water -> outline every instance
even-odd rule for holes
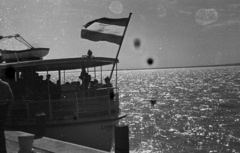
[[[129,126],[130,130],[130,142],[131,152],[141,152],[154,153],[159,152],[168,153],[179,152],[183,153],[190,152],[240,152],[240,101],[239,103],[240,95],[240,66],[231,67],[205,68],[174,69],[158,70],[136,71],[129,71],[119,72],[119,83],[122,111],[129,115],[120,122]],[[153,107],[149,101],[154,97],[157,101],[156,105]]]
[[[120,71],[118,74],[118,85],[120,89],[120,99],[122,112],[129,114],[126,118],[121,121],[121,125],[129,125],[130,133],[130,149],[132,153],[184,153],[191,152],[203,153],[207,152],[211,153],[240,152],[240,101],[240,66],[232,66],[230,67],[218,67],[174,69],[150,70]],[[151,99],[155,99],[157,103],[153,107],[150,102]],[[104,72],[105,77],[109,72]],[[113,84],[116,81],[112,80]]]

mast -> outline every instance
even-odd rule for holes
[[[120,52],[123,40],[128,26],[132,13],[130,13],[129,16],[128,21],[123,33],[123,38],[122,38],[119,46],[118,51],[116,55],[116,57],[112,68],[110,76],[110,80],[111,80],[114,69],[118,58],[119,52]]]

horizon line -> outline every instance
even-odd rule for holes
[[[229,66],[239,66],[240,64],[240,63],[231,63],[229,64],[225,64],[209,65],[203,65],[187,66],[174,66],[164,67],[148,68],[131,68],[127,69],[123,68],[124,69],[117,69],[121,71],[124,70],[144,70],[159,69],[171,69],[186,68],[191,68],[206,67],[214,67]],[[102,70],[105,71],[110,71],[108,70]]]

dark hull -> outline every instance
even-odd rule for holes
[[[114,141],[114,126],[118,125],[119,120],[125,117],[127,115],[119,115],[119,116],[113,119],[109,119],[103,120],[84,122],[74,121],[68,121],[65,123],[61,121],[61,123],[57,122],[51,123],[47,125],[46,133],[45,136],[51,138],[64,141],[81,145],[106,151],[110,151],[112,147],[112,145]],[[35,126],[32,124],[25,125],[23,124],[20,126],[16,126],[8,127],[8,129],[12,130],[25,131],[23,132],[35,133]]]

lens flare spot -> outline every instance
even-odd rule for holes
[[[113,13],[117,14],[121,14],[123,10],[123,6],[121,2],[117,1],[113,1],[109,6],[110,11]]]
[[[211,24],[217,21],[218,19],[218,12],[214,9],[202,9],[204,8],[200,9],[196,12],[195,17],[196,24],[197,23],[201,25],[206,25]]]

